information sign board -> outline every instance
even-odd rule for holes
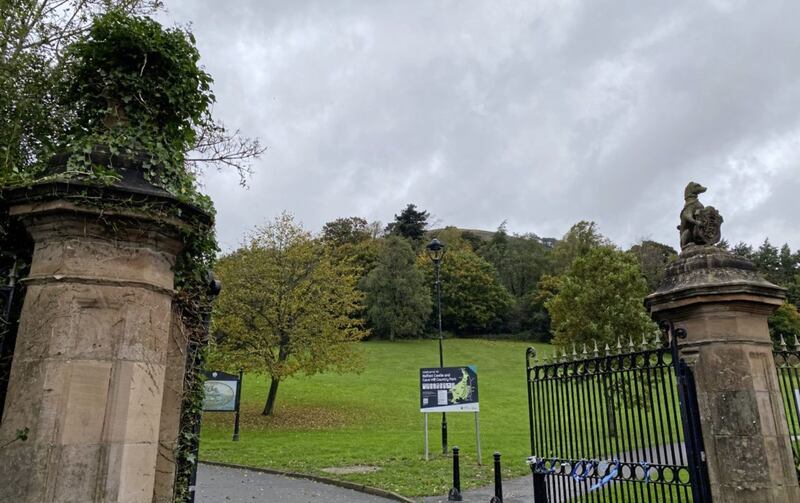
[[[239,376],[217,371],[212,372],[206,372],[206,381],[204,382],[205,394],[203,402],[203,411],[226,411],[231,412],[238,411],[238,401],[239,395],[238,391],[240,383]]]
[[[475,366],[465,366],[463,367],[426,368],[420,369],[420,411],[425,413],[432,412],[479,412],[477,372]]]

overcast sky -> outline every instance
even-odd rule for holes
[[[716,207],[724,217],[723,236],[731,241],[787,243],[800,249],[800,47],[800,1],[592,1],[284,0],[166,0],[166,24],[191,22],[205,68],[215,78],[216,116],[249,136],[258,136],[267,148],[245,190],[233,172],[209,173],[204,182],[218,209],[218,238],[225,251],[238,246],[247,230],[287,209],[314,232],[336,217],[357,216],[386,223],[410,201],[431,213],[435,224],[492,230],[507,219],[509,231],[558,238],[578,219],[595,220],[601,232],[623,247],[647,237],[678,247],[678,215],[683,203],[683,188],[691,179],[709,187],[700,201]]]

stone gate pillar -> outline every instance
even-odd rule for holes
[[[794,465],[788,428],[768,331],[767,318],[784,300],[784,290],[760,277],[752,263],[713,246],[691,244],[685,247],[679,258],[668,266],[665,278],[658,290],[646,298],[646,305],[655,321],[670,320],[687,331],[687,338],[679,342],[680,353],[694,371],[713,501],[717,503],[752,502],[788,503],[800,501],[800,490]]]
[[[146,183],[136,170],[122,170],[123,180],[113,187],[100,188],[73,183],[52,183],[10,193],[11,214],[22,221],[36,243],[21,316],[0,440],[12,438],[16,429],[29,428],[29,440],[15,442],[0,451],[0,501],[27,503],[56,502],[151,502],[153,498],[160,432],[160,428],[170,330],[172,325],[173,265],[180,248],[179,231],[185,222],[165,215],[164,210],[179,208],[183,215],[199,211],[176,202],[169,194]],[[95,207],[85,201],[100,201]]]

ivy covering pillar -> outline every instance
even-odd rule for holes
[[[0,470],[0,500],[20,502],[65,501],[107,501],[150,502],[153,497],[174,289],[173,266],[182,246],[179,236],[182,220],[156,217],[145,211],[85,206],[70,196],[91,194],[106,203],[136,197],[141,203],[176,204],[167,197],[115,188],[102,190],[65,184],[47,184],[12,194],[11,215],[21,219],[36,242],[30,275],[23,280],[28,288],[21,315],[2,430],[4,438],[14,431],[28,428],[28,441],[9,444],[0,456],[4,466],[14,466],[14,470]]]
[[[165,502],[182,500],[191,468],[194,421],[202,394],[194,368],[186,369],[187,343],[197,348],[203,343],[209,306],[206,275],[216,255],[211,201],[196,190],[194,176],[185,168],[185,152],[196,145],[197,131],[210,126],[209,107],[214,100],[210,77],[198,65],[199,56],[192,35],[180,29],[165,30],[153,20],[114,11],[97,18],[87,35],[67,50],[57,94],[71,113],[57,139],[55,153],[42,154],[44,162],[0,180],[10,217],[22,223],[35,243],[29,275],[22,279],[27,290],[21,313],[6,403],[0,430],[0,501],[29,502]]]

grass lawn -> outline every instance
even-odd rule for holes
[[[429,415],[431,461],[423,460],[423,416],[419,411],[419,367],[438,367],[438,343],[434,340],[393,342],[366,342],[361,344],[366,354],[366,370],[361,374],[302,376],[283,381],[279,390],[274,418],[260,416],[266,397],[269,381],[265,376],[248,374],[244,377],[240,442],[231,442],[233,415],[229,413],[206,413],[203,419],[201,459],[280,469],[339,478],[394,491],[407,496],[447,494],[452,476],[452,460],[441,455],[440,414]],[[492,484],[492,452],[499,451],[503,456],[504,478],[531,473],[525,462],[530,450],[525,375],[525,350],[530,344],[524,342],[453,339],[444,341],[445,366],[477,365],[478,374],[483,467],[477,466],[473,413],[451,413],[447,415],[449,444],[461,447],[462,489]],[[324,468],[364,465],[379,467],[379,471],[361,474],[333,475],[320,471]],[[548,344],[535,344],[540,355],[551,352]]]

